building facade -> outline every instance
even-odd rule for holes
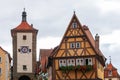
[[[104,78],[104,71],[105,61],[106,59],[102,53],[99,48],[99,38],[98,34],[96,34],[95,39],[95,41],[88,27],[84,25],[81,25],[81,24],[78,19],[75,13],[74,13],[72,18],[62,39],[60,45],[55,48],[51,54],[49,58],[49,68],[51,71],[48,76],[52,78],[49,80],[103,80]]]
[[[10,80],[11,78],[11,70],[10,72],[11,65],[11,61],[12,57],[11,59],[10,54],[1,47],[0,48],[0,80]]]
[[[120,80],[120,76],[117,70],[117,68],[116,68],[112,65],[111,60],[109,64],[108,63],[104,70],[104,80]]]
[[[36,42],[37,34],[38,30],[34,28],[33,27],[32,23],[31,25],[28,24],[26,18],[27,20],[27,16],[25,10],[22,12],[22,22],[15,28],[11,30],[12,39],[13,45],[13,80],[33,80],[35,75],[36,61]]]

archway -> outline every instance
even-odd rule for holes
[[[18,79],[21,80],[29,80],[31,79],[27,76],[22,76]]]

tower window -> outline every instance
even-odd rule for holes
[[[26,40],[27,39],[26,35],[23,35],[23,40]]]
[[[77,23],[75,22],[72,23],[72,28],[77,28]]]
[[[27,70],[27,66],[25,65],[23,65],[23,70],[27,71],[25,70]]]
[[[109,69],[108,76],[112,76],[112,71],[110,70]]]

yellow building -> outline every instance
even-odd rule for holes
[[[0,47],[0,80],[10,80],[11,76],[10,70],[11,60],[10,54],[6,51]]]
[[[49,69],[49,80],[103,80],[104,78],[104,71],[105,61],[106,59],[102,53],[99,48],[99,38],[98,34],[96,34],[95,39],[93,37],[87,26],[81,24],[78,19],[75,13],[74,13],[72,18],[65,33],[61,42],[60,45],[55,48],[51,54],[49,58],[49,65],[48,63]]]

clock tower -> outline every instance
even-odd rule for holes
[[[20,24],[21,25],[19,25],[15,28],[11,30],[12,39],[13,47],[13,80],[33,80],[34,78],[35,73],[36,61],[36,42],[37,34],[38,30],[34,28],[33,29],[33,25],[29,25],[27,22],[27,16],[25,10],[22,13],[22,20]]]

